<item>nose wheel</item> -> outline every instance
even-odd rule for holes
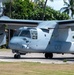
[[[45,53],[45,57],[46,59],[51,58],[53,58],[53,53]]]
[[[20,54],[15,54],[14,57],[16,59],[20,59]]]

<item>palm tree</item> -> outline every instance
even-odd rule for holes
[[[71,14],[71,18],[73,18],[74,12],[74,0],[68,0],[68,2],[65,1],[67,0],[63,0],[65,5],[67,5],[59,10],[68,14]]]
[[[43,10],[43,14],[42,19],[43,21],[45,16],[46,5],[48,0],[34,0],[34,2],[40,6]],[[49,0],[52,1],[54,0]]]
[[[42,17],[43,21],[45,16],[46,5],[48,0],[45,0],[45,2],[43,8],[43,19]],[[49,0],[52,1],[54,0]]]

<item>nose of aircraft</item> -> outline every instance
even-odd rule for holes
[[[10,40],[9,45],[9,47],[12,49],[20,49],[25,48],[23,49],[28,48],[27,45],[27,44],[29,41],[25,39],[27,38],[18,37],[14,37]]]
[[[11,49],[16,47],[16,46],[21,40],[21,39],[17,37],[14,37],[10,40],[9,45],[9,46]]]

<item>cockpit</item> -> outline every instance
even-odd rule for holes
[[[37,31],[34,27],[34,29],[30,28],[32,29],[21,29],[17,30],[14,34],[14,36],[23,37],[25,37],[33,39],[37,39],[38,37]]]

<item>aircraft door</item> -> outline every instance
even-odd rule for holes
[[[6,44],[6,36],[5,31],[5,27],[6,26],[2,25],[0,27],[0,46]]]

